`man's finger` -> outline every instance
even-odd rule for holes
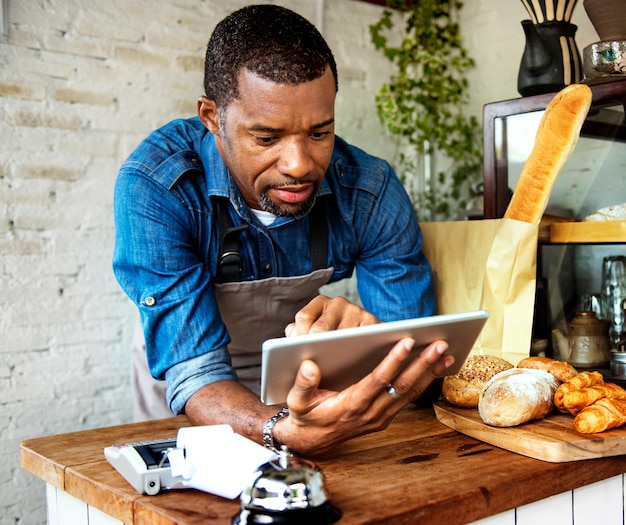
[[[313,324],[317,321],[324,311],[325,304],[329,299],[323,295],[318,295],[296,313],[294,323],[291,324],[295,327],[290,330],[290,335],[303,335],[309,333]]]
[[[449,355],[443,355],[448,348],[446,341],[436,341],[423,350],[419,357],[415,359],[394,379],[393,385],[396,391],[403,395],[407,396],[410,401],[415,400],[426,389],[433,379],[454,363],[454,357]]]
[[[305,413],[309,411],[312,403],[317,393],[320,380],[321,380],[321,373],[319,367],[312,361],[308,360],[304,360],[300,366],[293,386],[289,392],[286,400],[290,410],[297,413]]]

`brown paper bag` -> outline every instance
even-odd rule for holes
[[[515,365],[530,353],[536,283],[536,262],[538,235],[538,225],[507,219],[422,223],[423,250],[433,269],[438,313],[452,313],[483,309],[489,311],[490,316],[480,336],[472,350],[472,354],[487,354],[501,357]]]

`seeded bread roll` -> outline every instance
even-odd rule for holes
[[[504,216],[508,218],[535,224],[539,223],[547,205],[554,184],[577,143],[582,125],[588,113],[592,99],[591,89],[586,84],[572,84],[567,86],[554,96],[545,111],[536,135],[533,149],[524,165],[511,200]]]
[[[560,383],[552,374],[542,370],[514,368],[501,372],[496,375],[486,384],[481,393],[478,406],[479,415],[486,424],[497,427],[508,427],[520,425],[529,421],[542,418],[549,414],[554,408],[554,394]]]
[[[444,378],[442,386],[442,392],[444,397],[449,403],[466,408],[476,408],[478,404],[480,393],[486,383],[494,376],[501,371],[513,368],[513,365],[504,359],[495,356],[485,355],[475,355],[469,357],[464,365],[458,373]]]
[[[578,374],[578,371],[568,363],[545,357],[528,357],[520,361],[517,366],[519,368],[524,368],[542,370],[549,372],[561,382],[566,382]]]

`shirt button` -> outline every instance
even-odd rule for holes
[[[270,264],[266,264],[263,271],[264,271],[265,274],[268,275],[272,273],[272,268]]]
[[[153,306],[156,304],[156,300],[154,297],[150,296],[144,300],[146,306]]]

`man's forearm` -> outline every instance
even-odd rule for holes
[[[266,421],[278,412],[281,407],[267,406],[262,403],[257,395],[236,381],[218,381],[203,387],[190,397],[185,406],[185,413],[194,425],[230,424],[235,432],[261,444],[263,443],[263,427]]]

